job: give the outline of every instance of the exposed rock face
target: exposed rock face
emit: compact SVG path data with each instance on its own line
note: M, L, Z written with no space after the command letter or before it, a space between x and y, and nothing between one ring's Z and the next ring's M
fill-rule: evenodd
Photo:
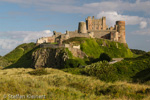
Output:
M74 57L82 58L83 59L85 57L89 57L85 54L87 53L85 53L79 49L73 48L69 48L69 52L70 50L72 54Z
M33 62L33 67L36 68L43 68L47 67L56 68L61 68L61 66L64 66L66 60L69 59L68 54L66 53L64 48L43 48L41 49L36 50L38 51L33 52L32 56Z

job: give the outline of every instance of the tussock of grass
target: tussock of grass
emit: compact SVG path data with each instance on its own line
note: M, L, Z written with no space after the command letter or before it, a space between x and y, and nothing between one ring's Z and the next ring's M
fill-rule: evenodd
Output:
M32 69L27 69L19 68L17 69L12 69L0 70L0 99L3 100L3 94L17 94L24 95L28 94L37 95L46 95L46 100L97 100L105 100L112 99L117 100L122 99L126 100L127 99L138 99L149 98L150 96L149 92L150 86L137 84L132 84L125 82L106 83L96 79L97 78L78 75L74 75L55 69L47 68L45 69L49 74L37 76L35 75L31 75L28 73L36 70Z

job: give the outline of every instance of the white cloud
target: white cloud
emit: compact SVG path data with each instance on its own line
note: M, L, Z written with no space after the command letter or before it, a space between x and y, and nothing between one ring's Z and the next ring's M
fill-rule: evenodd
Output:
M20 44L24 43L35 42L38 38L43 37L52 36L52 32L49 30L45 30L43 31L12 31L4 32L0 32L0 46L1 50L0 55L3 55L7 53L11 50L13 49Z
M150 29L148 28L144 29L143 29L132 32L132 34L145 35L150 35Z
M140 21L140 28L142 29L147 27L147 22L146 21L142 21L141 23Z
M97 15L97 18L101 18L102 16L106 16L106 18L107 24L112 26L117 22L115 21L122 20L126 22L126 25L135 25L140 24L141 29L142 28L145 28L147 26L147 22L146 24L144 20L148 20L142 17L135 16L123 15L119 14L115 11L103 12L105 11L101 12Z
M15 46L19 44L20 41L8 39L0 39L0 47L3 49L11 49L15 47Z

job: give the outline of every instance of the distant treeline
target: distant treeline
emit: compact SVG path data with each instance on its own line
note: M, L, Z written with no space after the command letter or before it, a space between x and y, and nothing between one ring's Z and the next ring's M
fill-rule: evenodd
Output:
M146 51L135 49L129 49L135 54L139 54L137 55L144 54L146 53Z

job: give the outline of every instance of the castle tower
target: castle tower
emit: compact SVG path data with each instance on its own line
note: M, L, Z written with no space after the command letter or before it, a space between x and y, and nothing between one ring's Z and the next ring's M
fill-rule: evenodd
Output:
M92 20L91 16L88 16L88 18L86 18L86 22L87 30L92 30L93 26L92 25Z
M102 29L105 30L106 30L106 17L102 17Z
M125 21L116 21L117 29L118 34L119 32L118 36L119 34L118 38L118 42L125 43L126 43L125 34Z
M78 33L87 33L86 23L84 22L79 22L78 31Z

